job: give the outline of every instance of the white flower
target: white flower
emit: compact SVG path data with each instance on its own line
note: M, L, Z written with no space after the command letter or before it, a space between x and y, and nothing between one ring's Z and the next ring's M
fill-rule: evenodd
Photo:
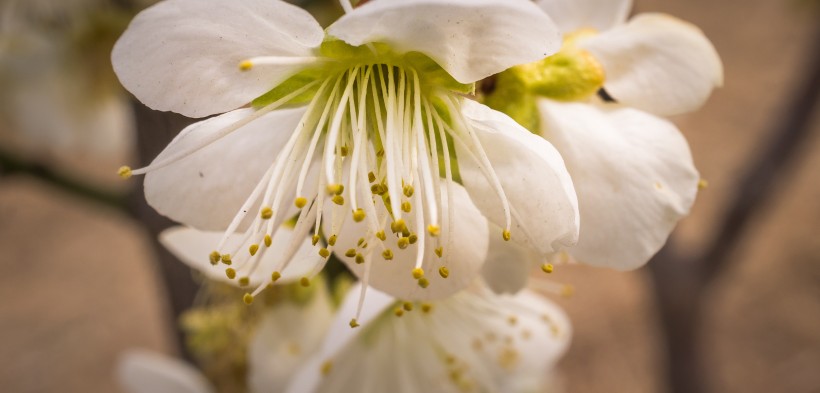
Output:
M287 391L291 393L318 392L443 392L528 392L543 391L544 378L568 347L571 331L567 317L560 309L536 293L525 290L514 296L498 295L477 283L471 287L449 298L428 303L403 303L376 291L367 298L367 310L359 321L362 326L357 329L348 329L345 317L357 307L355 296L348 296L319 352L299 372Z
M123 167L122 175L145 174L146 200L161 213L200 230L225 230L211 260L227 259L235 265L256 264L268 248L262 246L284 222L296 216L294 233L323 230L328 245L318 250L322 258L314 272L332 251L347 255L342 259L369 284L405 299L443 298L466 286L479 273L487 248L486 218L501 227L494 236L521 242L545 255L577 240L578 224L577 200L568 174L556 149L503 115L462 97L475 81L520 63L537 60L554 52L561 43L552 21L527 0L431 0L373 1L351 10L324 31L305 11L278 0L219 1L167 0L139 14L115 46L112 59L121 82L148 106L196 117L228 112L193 125L183 131L148 167L132 171ZM296 236L266 275L280 275L303 240ZM227 240L238 231L243 233L237 247L227 247ZM240 249L258 248L254 257ZM313 237L314 246L321 238L317 232Z

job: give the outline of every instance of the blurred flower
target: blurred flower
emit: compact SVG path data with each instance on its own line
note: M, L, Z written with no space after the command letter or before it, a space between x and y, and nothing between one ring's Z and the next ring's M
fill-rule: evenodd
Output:
M199 117L228 112L187 127L148 167L135 170L123 166L121 175L145 174L146 199L161 213L200 230L226 230L211 258L255 265L284 221L292 220L294 236L277 264L263 275L278 276L302 243L300 235L314 228L313 245L325 234L325 246L317 251L325 259L336 249L345 255L345 261L368 284L407 299L443 298L468 285L480 270L487 247L488 234L484 217L501 227L496 237L521 243L544 255L576 242L578 227L577 199L560 156L548 142L534 136L506 116L460 96L473 90L472 83L516 64L536 60L554 52L559 42L553 23L531 2L499 0L450 0L376 1L351 9L325 31L303 10L277 0L221 1L167 0L138 14L116 45L112 57L116 73L125 87L150 107ZM244 231L240 247L259 251L232 255L226 242L238 231Z

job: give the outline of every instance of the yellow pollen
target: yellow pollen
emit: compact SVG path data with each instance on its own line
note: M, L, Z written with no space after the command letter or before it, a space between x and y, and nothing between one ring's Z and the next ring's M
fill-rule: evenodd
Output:
M330 254L330 251L326 248L321 248L318 253L323 258L328 258Z
M372 171L368 173L368 179L370 183L371 183L375 182L376 178L376 176Z
M257 244L253 244L249 246L249 252L251 256L255 256L259 249L259 245Z
M345 256L350 258L355 257L357 253L355 249L351 248L352 249L348 249L345 253Z
M505 229L502 233L502 236L503 240L508 241L511 239L511 235L510 231Z
M356 319L354 318L349 322L349 326L352 328L355 328L360 326Z
M344 197L340 195L335 195L334 197L333 195L332 201L336 204L342 206L340 205L344 205Z
M321 366L321 371L322 375L327 375L331 372L332 368L332 362L330 361L325 361ZM355 320L351 320L351 327L355 327L356 326L352 326Z
M409 242L411 245L416 243L418 240L418 236L415 234L410 234L408 238Z
M264 243L266 247L270 247L272 243L272 239L270 235L266 234L264 238Z
M300 209L307 205L307 199L303 197L299 197L294 200L294 205L298 208Z
M700 179L698 182L698 188L700 189L704 189L708 187L709 186L709 182L705 179Z
M441 246L436 248L435 247L434 253L440 258L442 257L443 253L443 247Z
M424 278L424 270L421 268L414 268L412 271L412 275L414 279L421 279L423 276Z
M319 242L320 238L321 237L317 234L314 234L312 237L312 245L314 246Z
M554 270L554 268L552 264L546 263L541 266L541 270L545 273L552 273Z
M221 257L221 261L225 264L227 265L231 265L232 263L231 255L229 254L223 254Z
M343 193L344 189L344 186L340 184L332 184L327 186L327 190L329 194L335 195L339 195Z
M406 224L404 220L402 218L391 223L391 229L393 233L397 233L402 232L407 229L406 228Z
M413 303L409 302L404 302L402 306L404 310L409 312L413 310L414 306L413 307Z
M221 254L217 251L213 251L213 252L209 254L209 259L211 264L214 265L218 264L218 263L221 259Z
M356 222L361 222L366 216L366 215L363 209L360 208L354 211L353 212L353 220Z
M430 224L427 229L428 232L431 236L435 237L439 235L440 233L440 227L436 225L432 224Z
M414 192L414 189L412 185L406 185L405 187L404 185L403 191L404 195L409 198L413 196Z
M239 63L239 69L242 71L248 71L252 69L254 65L253 64L250 60L244 60Z
M406 201L404 202L402 202L401 207L402 211L409 213L412 209L410 202Z
M260 215L262 219L266 219L266 220L271 218L273 214L273 210L269 207L263 207L260 212Z
M383 258L386 260L392 260L393 258L393 254L392 250L388 249L385 249L382 254Z
M442 278L448 278L450 273L449 274L449 269L446 267L443 266L439 268L439 273Z
M408 247L409 243L409 238L407 237L402 237L398 239L397 244L400 249L405 249Z
M336 243L337 239L337 235L333 234L335 235L331 235L328 240L328 244L331 246L334 246Z
M234 279L236 276L236 271L232 268L228 268L225 270L226 276L230 279Z
M404 310L402 308L398 307L396 307L394 311L394 314L398 317L399 317L403 316L404 312Z
M248 305L252 304L254 299L253 295L249 294L250 293L245 293L243 297L243 302L247 305Z
M364 256L360 253L357 253L355 257L355 261L357 264L361 264L365 262Z
M423 278L418 279L418 285L422 288L427 288L429 285L429 281L427 278L421 277Z
M271 280L272 282L276 282L277 280L281 278L281 273L277 271L274 271L271 275Z
M123 179L128 179L133 176L132 172L132 169L128 166L121 166L118 170L118 175Z
M239 280L239 285L242 287L248 286L249 284L249 277L241 277Z
M306 277L302 277L300 280L300 285L304 287L306 287L310 286L310 280Z
M431 312L432 310L432 305L428 303L423 303L421 306L421 308L422 312L427 313Z
M382 241L386 240L386 235L384 231L383 230L379 230L375 235L378 239Z

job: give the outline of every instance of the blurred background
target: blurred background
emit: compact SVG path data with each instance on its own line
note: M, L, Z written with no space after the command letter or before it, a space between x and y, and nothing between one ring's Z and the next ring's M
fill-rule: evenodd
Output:
M713 42L725 64L725 83L699 112L673 119L689 139L697 166L710 185L701 192L692 213L678 228L672 250L667 250L647 268L625 273L573 266L557 270L554 279L575 286L574 296L555 300L569 312L575 331L571 349L559 366L558 381L568 392L682 392L686 391L820 393L820 125L811 94L798 98L820 66L809 61L819 53L817 2L774 0L636 0L634 12L666 12L698 25ZM134 110L129 96L119 89L108 60L111 46L133 13L151 1L77 0L0 0L0 269L0 385L3 392L120 392L112 373L119 352L137 346L176 355L177 348L172 311L186 302L184 297L171 302L163 278L181 272L160 263L152 232L164 223L140 208L138 181L123 182L115 175L118 166L152 158L185 121ZM758 168L774 181L762 183L770 196L752 204L749 214L724 226L727 207L738 205L739 186L753 169ZM779 149L788 160L765 162L781 128L794 127L795 108L803 105L808 136L798 138L795 149ZM712 240L729 230L736 230L737 247L727 247L714 271L698 256L717 247ZM138 142L135 121L154 124L160 134ZM669 365L681 372L670 380ZM698 379L695 385L684 386L681 380ZM190 285L190 279L181 277L179 286ZM331 7L320 20L337 11Z

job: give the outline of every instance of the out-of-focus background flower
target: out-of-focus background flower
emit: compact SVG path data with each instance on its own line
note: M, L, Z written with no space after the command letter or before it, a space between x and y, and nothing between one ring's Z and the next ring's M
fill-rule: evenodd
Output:
M58 392L119 391L113 372L118 353L128 348L143 347L173 354L176 349L167 292L155 260L154 240L135 217L131 192L137 182L122 182L115 174L119 165L138 161L133 110L130 98L118 87L109 62L110 47L133 13L151 1L79 0L0 0L0 272L0 384L6 392ZM737 249L730 255L724 269L703 295L698 345L695 349L711 392L820 392L820 177L820 121L815 112L809 136L794 153L792 165L778 174L773 195L752 219ZM805 62L817 52L817 2L754 0L711 1L699 0L636 0L634 12L663 11L698 25L713 42L724 60L726 81L701 111L673 119L690 141L695 161L710 186L701 192L691 216L682 223L676 237L678 249L697 249L708 245L745 169L760 155L777 123L785 123L792 95L810 76ZM664 334L649 268L623 273L578 266L558 269L552 278L575 287L574 296L557 301L568 310L576 331L571 348L558 371L559 382L567 392L667 392ZM332 7L321 12L339 12Z

